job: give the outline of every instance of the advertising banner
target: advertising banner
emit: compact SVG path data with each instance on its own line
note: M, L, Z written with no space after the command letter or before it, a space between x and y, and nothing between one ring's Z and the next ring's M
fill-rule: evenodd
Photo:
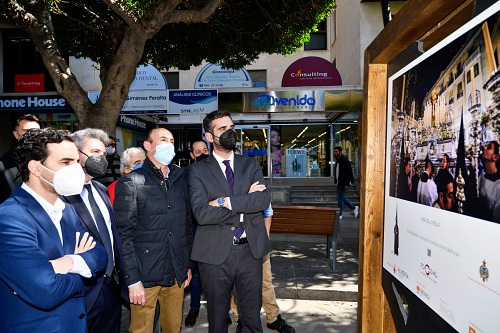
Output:
M286 149L286 177L306 177L307 169L307 149Z
M208 113L218 109L218 97L217 90L169 90L169 114L179 114L202 113Z
M243 68L239 69L232 69L224 68L219 64L213 64L209 63L202 68L196 78L194 86L195 89L208 89L231 88L251 88L253 85L252 80L247 70Z
M34 92L44 92L44 74L15 74L15 93Z
M389 78L386 164L383 267L392 284L385 279L384 285L392 286L384 289L388 299L397 299L399 304L392 316L402 318L398 331L457 332L498 332L497 310L500 306L500 263L498 259L500 232L500 124L499 120L500 78L492 45L500 44L499 17L500 3L498 2ZM422 316L425 311L436 313L436 325L432 316ZM441 327L443 323L450 326L449 330ZM409 307L402 306L406 298Z
M129 94L120 114L163 114L167 113L168 105L168 99L167 90L136 90L134 91L129 91ZM96 103L101 92L95 91L88 91L88 97L92 103Z
M325 111L325 92L322 90L303 90L299 91L272 91L264 93L260 92L252 93L243 93L243 112L279 112L302 111Z
M282 78L282 87L318 86L342 86L342 81L341 77L335 66L327 60L323 58L312 56L302 58L292 63L286 70Z

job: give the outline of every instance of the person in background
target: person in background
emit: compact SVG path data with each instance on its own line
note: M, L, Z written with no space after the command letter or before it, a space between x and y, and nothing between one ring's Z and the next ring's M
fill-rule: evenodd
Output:
M160 321L162 333L179 333L182 325L182 306L185 288L189 285L191 279L190 256L192 244L192 228L191 211L188 195L188 188L182 169L171 163L175 154L173 133L164 128L155 128L150 131L143 145L147 153L143 166L119 179L115 192L116 196L114 206L118 228L121 237L124 253L123 257L131 307L131 320L128 332L152 332L157 301L160 306Z
M270 155L272 162L272 169L273 177L281 177L281 147L280 126L271 126L270 137L271 154Z
M84 281L94 277L106 269L107 257L106 250L89 236L81 224L73 207L64 203L59 196L78 193L82 190L85 176L78 162L79 154L71 138L65 131L49 129L39 130L31 130L25 133L20 139L15 151L15 158L23 181L22 185L15 188L10 198L0 205L0 297L2 304L0 315L0 332L64 332L87 333L86 303L84 289Z
M433 203L433 207L438 208L445 210L451 211L454 207L455 199L455 193L454 189L453 176L449 173L443 173L442 177L436 178L436 182L438 197Z
M145 153L143 149L138 147L132 147L127 149L121 154L120 159L120 174L122 175L127 174L131 172L136 169L141 167L145 159ZM110 198L111 204L114 205L115 193L115 189L118 179L113 182L107 187Z
M500 223L500 168L499 166L500 162L499 143L496 141L490 141L483 147L483 151L480 157L484 167L484 172L479 177L478 186L479 184L479 198L481 206L484 207L481 211L485 219L498 223Z
M26 114L17 119L12 133L14 137L15 141L11 148L0 158L0 203L4 201L9 197L15 186L21 184L22 180L18 173L18 169L15 162L14 151L17 145L19 139L28 129L40 129L41 123L39 119L34 115L30 114Z
M342 153L342 148L338 146L334 148L334 156L337 161L334 172L335 178L335 182L337 185L337 195L338 205L340 210L340 214L339 219L342 219L342 215L344 203L346 203L353 211L354 217L358 218L359 212L359 206L354 206L345 196L345 194L351 184L354 183L354 179L351 165L349 161Z
M207 114L203 121L206 139L215 146L212 154L199 162L192 164L189 171L189 190L193 215L198 225L191 259L198 262L205 297L207 301L207 312L210 333L223 333L228 331L227 320L230 307L231 292L235 286L239 301L240 317L247 332L263 332L259 313L262 306L262 259L269 251L269 239L266 232L262 211L269 207L270 195L266 187L262 171L256 159L246 156L236 155L232 152L236 145L236 133L229 111L218 110Z
M103 273L86 285L86 290L85 294L87 306L88 333L104 333L111 332L116 333L120 332L120 323L122 303L128 305L128 294L124 282L121 244L117 229L113 210L106 187L93 179L104 175L107 165L105 154L105 146L108 141L108 136L103 130L92 128L87 128L76 132L71 135L79 152L79 161L85 175L85 182L84 189L79 194L63 196L63 199L74 207L82 223L89 233L104 246L108 254L108 260L106 269Z
M190 292L190 309L185 319L184 323L187 328L192 327L196 324L197 317L199 316L199 312L201 305L201 299L202 289L198 266L196 262L193 261L191 265L192 267L192 278L191 282L189 286ZM209 156L209 152L208 147L205 141L199 140L201 141L195 141L191 146L192 150L190 153L191 158L195 160L195 163ZM195 219L192 219L193 225L193 240L196 233L196 227L197 227ZM191 167L186 167L184 173L187 181L189 176L189 168Z
M266 313L266 317L267 327L271 329L276 330L281 333L295 333L295 329L284 320L282 318L280 314L280 309L277 303L274 287L272 283L272 275L270 257L270 253L263 257L262 266L263 275L262 278L262 306ZM231 300L231 310L233 311L235 320L237 323L236 333L240 333L242 329L242 325L239 316L236 297L235 297L233 292L233 296ZM263 213L266 230L269 238L271 228L273 212L271 204ZM238 148L234 149L234 154L241 154L240 150Z
M106 170L105 175L99 178L95 179L104 185L109 186L113 182L117 180L121 176L120 167L120 160L119 155L116 149L116 140L113 136L109 136L109 140L105 148L105 155L108 162L108 166Z
M418 185L417 190L417 202L428 206L432 206L433 202L437 200L438 196L437 188L436 184L434 180L434 171L435 173L434 165L428 157L425 161L425 168L421 175Z

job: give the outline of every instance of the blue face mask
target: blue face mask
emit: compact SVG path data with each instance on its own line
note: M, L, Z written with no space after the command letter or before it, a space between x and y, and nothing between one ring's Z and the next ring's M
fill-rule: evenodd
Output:
M141 164L138 164L131 168L134 170L136 170L142 167L143 165L143 163L139 163Z
M156 151L154 155L155 159L159 162L164 165L169 165L174 157L175 157L175 149L172 143L163 143L161 144L156 146Z

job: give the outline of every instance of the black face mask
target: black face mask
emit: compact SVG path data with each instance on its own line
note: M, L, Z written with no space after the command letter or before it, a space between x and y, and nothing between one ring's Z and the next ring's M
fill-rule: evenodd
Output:
M236 146L236 142L237 136L236 138L236 133L233 129L229 129L220 135L219 140L220 145L225 149L229 151L233 151Z
M197 161L195 162L198 162L208 157L210 155L206 154L203 154L199 155L198 158L197 156L195 160Z
M103 177L106 173L108 162L105 156L103 155L90 155L90 156L82 152L82 154L86 155L88 158L85 163L84 167L87 173L91 176L95 178Z

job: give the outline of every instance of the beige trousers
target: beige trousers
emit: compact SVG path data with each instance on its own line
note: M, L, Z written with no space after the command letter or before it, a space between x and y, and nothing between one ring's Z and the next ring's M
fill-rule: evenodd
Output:
M157 301L159 302L160 308L160 324L163 333L180 333L182 322L182 308L184 293L184 282L180 287L176 284L171 287L164 287L158 286L149 288L145 288L146 298L145 306L130 304L131 308L131 320L129 328L129 333L149 333L153 332L153 325Z

